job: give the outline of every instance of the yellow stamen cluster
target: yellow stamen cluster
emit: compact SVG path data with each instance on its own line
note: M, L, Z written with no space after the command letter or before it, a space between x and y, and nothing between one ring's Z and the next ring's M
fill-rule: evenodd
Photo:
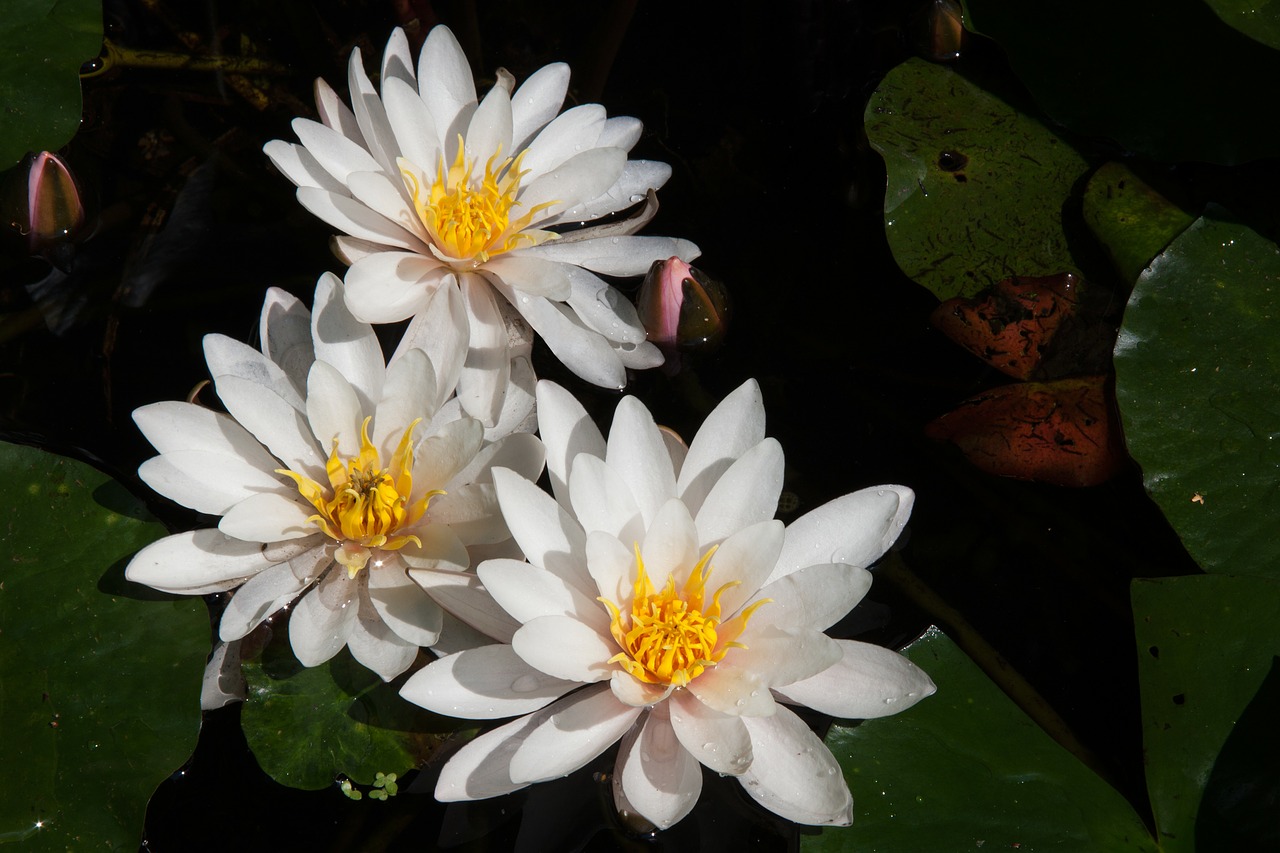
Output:
M430 498L444 493L439 490L428 491L411 503L413 463L412 434L419 421L415 420L405 431L387 467L382 469L378 451L368 437L369 417L362 423L360 453L345 460L339 457L336 438L326 466L329 488L325 488L314 480L289 470L278 471L294 480L301 494L318 512L307 520L316 523L327 536L343 544L336 554L352 578L368 563L372 549L396 550L411 542L422 546L417 535L398 533L421 520Z
M414 168L404 159L399 162L402 177L409 192L416 212L442 260L459 262L468 268L475 268L493 256L524 246L533 246L556 237L551 231L527 230L536 214L556 203L548 202L535 206L516 219L512 219L513 209L522 206L518 199L521 179L525 174L519 167L524 151L516 158L501 159L501 150L494 153L486 163L483 177L473 182L472 173L476 164L466 159L463 139L459 137L457 154L453 165L446 168L442 157L434 182L428 187L423 187Z
M712 548L697 562L681 590L677 591L674 576L669 576L664 587L656 592L648 577L637 545L636 550L637 573L630 612L625 614L611 601L601 598L611 615L611 633L623 651L610 659L636 678L646 683L683 687L723 658L730 648L746 648L733 640L740 635L751 615L764 601L753 604L727 623L721 623L719 600L722 592L740 582L733 581L722 586L706 601L706 583L710 574L709 563L716 549Z

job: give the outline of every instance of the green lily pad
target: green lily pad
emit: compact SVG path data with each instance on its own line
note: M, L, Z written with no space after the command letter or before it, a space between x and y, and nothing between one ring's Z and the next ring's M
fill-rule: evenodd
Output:
M208 609L197 599L173 600L127 582L122 575L125 558L166 532L121 486L88 465L31 448L0 443L0 505L6 508L0 536L0 765L5 769L5 794L0 800L0 842L23 840L24 850L111 849L137 851L147 803L154 789L187 760L194 748L200 725L200 685L209 643Z
M841 764L854 798L854 825L803 838L802 848L808 851L876 850L880 853L918 853L923 850L1008 850L1131 851L1156 851L1156 845L1128 802L1040 729L941 631L933 629L905 651L937 683L938 693L903 713L851 726L833 725L826 741Z
M305 668L294 657L284 636L269 644L260 658L243 663L250 693L240 720L248 743L263 770L282 785L311 790L324 788L344 776L361 785L373 785L380 773L401 775L423 763L458 725L405 701L397 692L407 675L389 684L354 660L346 648L324 665Z
M1194 221L1195 217L1170 201L1121 163L1109 162L1100 167L1090 179L1084 191L1083 216L1090 229L1106 249L1125 283L1132 283L1153 258Z
M1007 84L968 78L949 68L913 58L891 70L871 98L864 117L870 144L884 157L887 173L884 219L890 249L903 272L942 299L972 295L1009 276L1044 276L1077 271L1062 228L1062 205L1088 167L1083 157L1027 110Z
M1274 0L1209 0L1203 0L1225 23L1255 40L1272 48L1280 49L1280 2Z
M1130 151L1165 161L1199 160L1230 165L1280 154L1280 136L1267 130L1272 108L1258 94L1263 81L1280 80L1280 53L1223 21L1203 0L1163 0L1159 4L1094 0L1080 0L1051 13L1043 5L1016 0L965 0L965 21L971 28L995 40L1004 50L1015 73L1048 115L1077 133L1093 137L1109 137ZM1264 20L1271 3L1258 7L1258 20ZM1267 29L1277 26L1273 11Z
M1130 453L1142 466L1144 482L1190 553L1206 571L1280 577L1280 537L1275 533L1280 511L1280 490L1275 489L1280 456L1280 374L1280 335L1275 334L1280 311L1280 247L1212 207L1156 258L1138 280L1127 307L1115 353L1116 391Z
M1280 582L1264 578L1217 575L1134 581L1132 592L1141 685L1144 744L1148 767L1147 781L1162 848L1167 853L1201 850L1280 850L1280 824L1275 807L1280 798L1280 737L1274 724L1280 712L1280 621Z
M29 150L55 150L66 144L77 131L81 117L81 92L79 74L82 64L98 55L102 41L102 6L100 0L6 0L0 25L0 171L13 165Z

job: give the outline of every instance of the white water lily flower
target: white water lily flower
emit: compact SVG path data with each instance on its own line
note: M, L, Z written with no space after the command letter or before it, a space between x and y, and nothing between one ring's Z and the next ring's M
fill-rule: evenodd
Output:
M909 488L887 485L855 492L821 506L786 527L773 517L783 482L783 456L779 443L764 436L764 414L757 383L745 383L713 410L688 448L663 434L641 403L628 397L618 405L607 442L574 399L552 383L541 382L536 394L554 499L515 471L494 471L498 498L510 529L529 560L489 559L477 571L487 591L518 624L508 642L467 650L440 659L408 679L401 695L436 712L481 720L524 715L467 743L443 768L435 796L445 801L487 798L570 773L621 739L614 775L616 805L666 829L691 811L703 785L700 765L737 778L750 796L782 817L805 824L848 824L853 802L835 758L785 702L841 717L872 718L901 711L934 692L932 680L905 657L875 645L829 638L823 632L858 603L871 585L869 567L899 536L914 500Z
M512 75L500 70L495 86L480 100L466 58L451 31L440 25L429 33L415 69L404 32L394 31L383 56L379 91L367 79L358 49L352 53L349 68L350 109L322 79L315 84L320 122L299 118L292 123L301 144L274 139L263 150L296 186L299 202L345 236L336 238L337 253L351 266L346 275L348 307L366 322L387 323L413 316L431 331L462 323L470 347L457 392L465 410L488 424L496 417L508 379L507 334L501 299L510 304L573 372L598 386L622 388L627 368L650 368L663 362L629 302L597 275L642 275L654 261L674 256L690 261L700 253L688 240L630 235L634 228L560 230L628 208L665 183L672 170L664 163L627 158L641 133L638 119L607 116L600 104L584 104L561 113L570 73L564 63L548 64L515 89Z
M197 511L221 517L218 527L171 535L140 550L126 569L128 579L171 593L204 594L236 589L220 621L221 640L237 640L296 599L288 628L293 651L305 666L322 664L347 646L356 659L388 681L409 668L421 646L436 645L444 619L440 606L406 574L410 566L461 575L470 565L469 549L511 539L496 502L491 472L496 465L537 478L544 462L539 439L525 432L488 442L481 424L445 402L453 386L423 349L402 347L388 366L372 327L354 320L343 303L340 280L328 274L318 282L313 313L284 291L269 290L261 317L262 352L218 334L205 337L204 348L217 393L229 415L185 402L162 402L137 409L134 420L160 454L141 465L139 476L159 493ZM460 362L444 352L438 363Z

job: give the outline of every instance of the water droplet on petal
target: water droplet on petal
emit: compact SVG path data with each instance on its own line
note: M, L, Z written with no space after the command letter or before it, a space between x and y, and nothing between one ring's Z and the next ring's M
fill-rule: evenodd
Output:
M517 677L511 684L511 688L514 692L521 693L527 693L537 689L539 683L537 678L530 674L525 674Z

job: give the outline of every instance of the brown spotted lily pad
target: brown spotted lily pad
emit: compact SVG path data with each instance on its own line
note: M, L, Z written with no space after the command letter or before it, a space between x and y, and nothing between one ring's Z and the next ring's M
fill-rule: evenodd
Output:
M958 297L942 302L930 317L933 325L958 344L993 367L1017 379L1048 379L1074 374L1106 372L1115 333L1102 319L1103 304L1080 277L1067 273L1043 277L1010 277L971 298Z
M1031 382L1011 384L971 397L956 409L926 425L925 434L932 439L953 441L978 468L992 474L1034 480L1062 486L1082 487L1103 483L1119 469L1125 457L1115 420L1107 376L1097 375L1041 383Z

